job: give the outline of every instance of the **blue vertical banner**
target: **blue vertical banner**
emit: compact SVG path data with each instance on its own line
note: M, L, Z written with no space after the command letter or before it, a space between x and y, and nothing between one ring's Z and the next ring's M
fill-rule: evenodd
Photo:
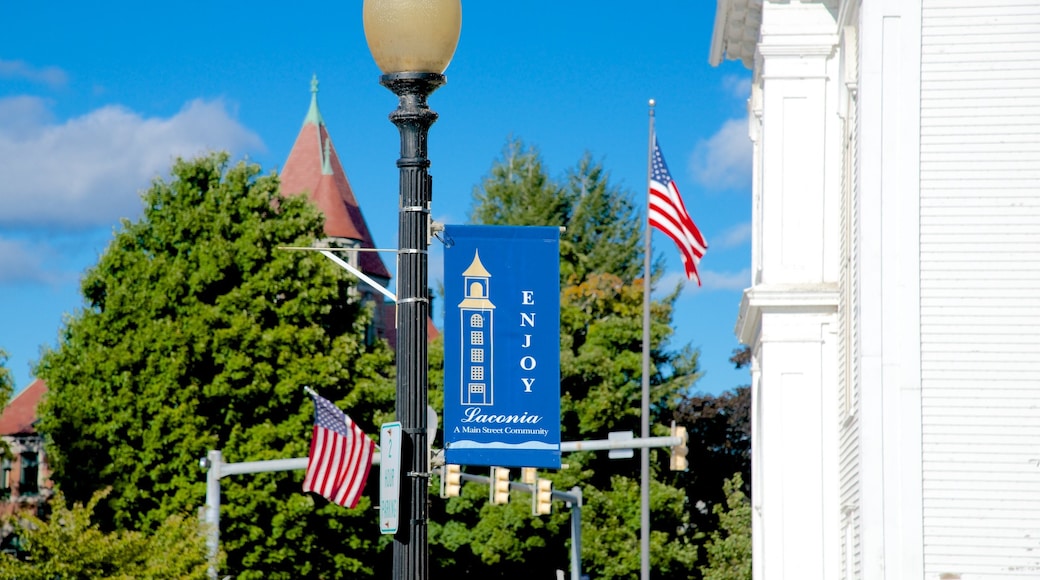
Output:
M445 358L444 413L445 462L455 464L560 469L560 314L559 227L470 226L449 226L445 226L444 277L445 298L444 343Z

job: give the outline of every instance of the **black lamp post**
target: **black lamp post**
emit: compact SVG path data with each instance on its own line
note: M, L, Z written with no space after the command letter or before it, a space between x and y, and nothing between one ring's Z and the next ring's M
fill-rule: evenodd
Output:
M388 117L400 130L399 236L397 270L396 414L403 433L402 457L404 476L401 487L399 519L403 524L393 539L393 576L394 580L425 580L429 577L427 506L429 469L427 424L428 366L427 322L429 314L427 245L431 194L427 140L428 130L439 116L427 106L427 96L447 81L443 73L455 52L461 28L461 0L364 0L363 15L365 34L372 55L383 74L379 82L399 96L398 108Z

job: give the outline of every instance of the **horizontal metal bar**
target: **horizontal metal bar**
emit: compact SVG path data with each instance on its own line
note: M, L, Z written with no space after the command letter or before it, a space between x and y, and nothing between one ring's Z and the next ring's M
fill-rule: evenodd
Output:
M681 443L680 437L665 436L667 437L636 438L625 440L598 440L563 442L560 446L560 452L589 451L619 449L628 449L675 446ZM306 468L308 457L234 463L225 463L220 466L220 476L253 473L297 470ZM439 465L443 459L442 451L436 450L432 466ZM380 452L374 452L372 464L377 466L380 462ZM511 485L521 486L528 484L516 483ZM462 474L466 477L487 477L485 476L470 476ZM574 501L569 498L564 501Z
M326 251L331 252L370 252L397 253L398 249L383 249L373 248L351 247L342 248L338 247L306 247L284 246L280 246L276 249L288 251L315 251L322 252Z
M621 449L628 449L662 447L669 447L681 444L681 437L666 436L664 437L636 438L624 440L596 440L584 441L562 442L560 448L561 452L587 451Z
M298 458L282 459L258 461L231 463L225 463L220 466L220 477L231 475L268 472L300 470L306 469L308 457L300 457ZM380 464L380 453L376 451L373 455L372 464L376 465Z
M581 496L578 494L554 489L552 492L552 497L562 501L581 504ZM469 481L486 484L490 485L492 479L488 476L474 474L464 473L460 473L462 481ZM510 481L509 484L510 490L514 490L523 491L529 493L534 493L534 485L520 482Z

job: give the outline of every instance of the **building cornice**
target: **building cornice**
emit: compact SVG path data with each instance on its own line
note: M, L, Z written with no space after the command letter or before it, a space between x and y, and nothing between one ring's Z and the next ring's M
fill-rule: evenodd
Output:
M709 63L713 66L718 66L724 59L739 60L749 69L753 68L755 53L755 46L758 40L762 19L762 10L763 0L717 0L716 12L709 57Z
M796 38L808 32L808 36L824 35L835 37L837 28L834 24L834 13L840 11L843 16L848 12L848 0L803 0L799 3L785 0L717 0L715 18L708 62L713 66L719 66L725 59L740 60L749 70L754 68L757 54L762 48L763 43L775 44L774 39L790 36ZM819 41L800 42L796 41L785 48L769 48L771 56L814 55L822 49L821 57L829 54L836 40L826 38ZM772 14L769 27L763 25L766 9Z
M763 314L781 313L786 314L831 314L837 311L839 291L836 283L823 283L819 284L778 284L774 285L762 284L745 290L741 303L737 322L734 330L740 342L746 345L754 345L761 331L761 323Z

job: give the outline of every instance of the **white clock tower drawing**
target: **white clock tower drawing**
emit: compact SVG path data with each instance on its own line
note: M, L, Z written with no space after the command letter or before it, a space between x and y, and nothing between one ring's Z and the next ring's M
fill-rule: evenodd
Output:
M461 404L469 405L492 406L494 401L493 368L493 316L495 307L489 299L489 280L491 275L480 261L479 252L475 251L473 263L462 273L464 288L464 300L459 304L462 368L461 379Z

